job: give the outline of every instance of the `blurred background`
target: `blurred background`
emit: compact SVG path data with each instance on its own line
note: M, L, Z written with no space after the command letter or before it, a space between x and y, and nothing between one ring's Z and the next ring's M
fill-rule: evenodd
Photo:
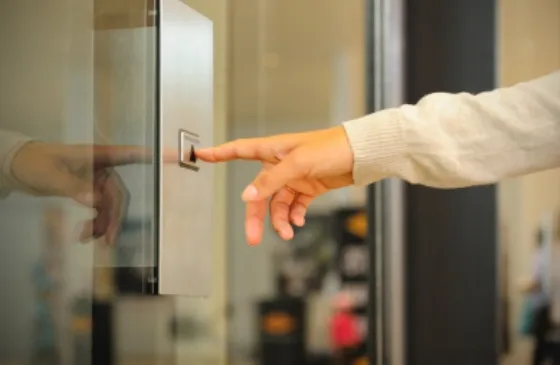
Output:
M244 208L239 195L260 167L245 161L215 167L213 201L213 235L211 243L213 294L209 297L151 295L149 276L156 269L155 197L158 164L114 168L126 209L117 243L109 248L102 237L79 245L77 229L93 212L68 199L14 193L0 201L0 256L2 260L2 299L0 305L0 364L182 365L257 364L271 365L332 364L386 364L395 365L484 364L530 365L537 351L560 352L555 327L549 324L543 334L528 329L529 305L543 284L534 282L535 261L543 257L550 263L544 276L552 277L555 265L548 250L560 239L560 171L552 170L483 187L441 191L390 180L365 189L349 188L323 196L311 207L305 227L298 230L292 243L279 240L272 229L266 229L263 245L249 248L244 239ZM556 0L413 0L184 0L185 4L211 20L214 28L214 142L329 127L380 109L415 101L432 91L478 92L535 78L560 68L560 3ZM157 3L153 0L21 0L0 2L0 133L13 132L56 145L92 144L153 146L157 132ZM95 170L93 158L82 167Z

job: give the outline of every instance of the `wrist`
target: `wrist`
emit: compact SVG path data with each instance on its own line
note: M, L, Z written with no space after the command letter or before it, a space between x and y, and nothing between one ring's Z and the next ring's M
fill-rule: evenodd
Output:
M353 155L353 168L352 175L355 185L366 185L387 178L400 176L405 167L406 145L400 115L398 109L389 109L343 123Z
M32 139L19 133L5 132L0 132L0 196L6 196L12 191L20 188L20 184L14 176L13 173L13 166L14 160L23 147L32 141Z

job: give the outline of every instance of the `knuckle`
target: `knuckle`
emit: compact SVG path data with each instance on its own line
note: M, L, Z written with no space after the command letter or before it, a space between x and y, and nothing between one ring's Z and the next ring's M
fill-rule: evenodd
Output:
M272 201L270 204L270 209L273 214L273 216L277 214L282 214L286 215L290 210L290 205L285 202L276 200L277 201Z

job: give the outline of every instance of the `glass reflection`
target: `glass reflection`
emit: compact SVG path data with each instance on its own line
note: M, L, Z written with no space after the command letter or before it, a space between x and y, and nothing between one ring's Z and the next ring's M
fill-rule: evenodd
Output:
M154 212L155 167L152 162L156 123L156 2L152 0L128 1L101 0L36 2L23 0L16 2L3 2L0 6L0 80L0 247L3 299L0 303L0 364L64 364L141 365L199 363L216 364L224 361L225 335L222 331L225 311L223 295L213 299L152 296L153 283L147 282L155 267ZM187 3L214 20L216 29L224 28L225 3L197 1ZM164 155L164 162L177 163L176 150ZM215 58L223 64L225 44L221 44Z
M152 227L154 166L151 150L155 124L155 36L152 1L130 2L94 1L37 3L25 0L1 5L0 44L3 56L0 61L0 152L2 199L0 203L2 274L3 299L0 309L1 337L0 364L106 364L129 363L139 352L150 365L162 360L173 363L175 348L164 348L158 340L167 334L167 320L157 307L169 308L169 321L173 314L173 299L146 297L147 290L125 275L122 268L139 272L155 265L153 260L119 261L124 255L116 249L122 241L134 247L134 253L141 256L154 250ZM133 294L121 293L119 285L123 283L134 286ZM158 334L153 318L163 319ZM127 331L135 323L141 323L133 332ZM143 221L137 230L137 220Z
M53 196L70 198L81 205L95 209L95 217L85 222L77 239L83 243L103 237L107 244L114 244L119 234L120 228L128 206L128 192L119 173L113 169L118 166L148 162L152 160L150 153L140 147L109 146L66 145L27 141L25 137L15 137L15 135L0 131L6 144L8 154L4 159L4 170L5 183L2 187L6 194L10 189L36 196Z

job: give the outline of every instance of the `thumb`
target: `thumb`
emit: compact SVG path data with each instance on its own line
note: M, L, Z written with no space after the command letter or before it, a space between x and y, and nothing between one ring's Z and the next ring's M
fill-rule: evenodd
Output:
M267 199L291 181L300 178L304 176L304 170L300 168L301 165L297 163L293 153L287 156L279 163L270 169L261 171L250 185L246 188L242 194L242 199L245 201L257 201Z

